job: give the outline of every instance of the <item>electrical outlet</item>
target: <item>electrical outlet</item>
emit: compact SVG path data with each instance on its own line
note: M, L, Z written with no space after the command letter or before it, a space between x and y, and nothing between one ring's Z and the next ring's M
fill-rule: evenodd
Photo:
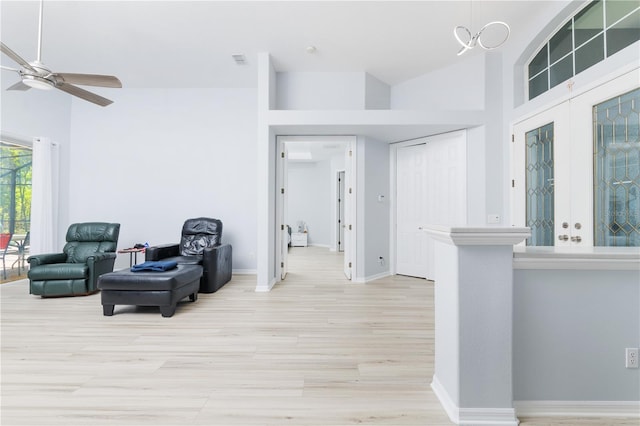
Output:
M637 348L626 348L625 351L625 367L628 368L638 368L638 363L639 349Z

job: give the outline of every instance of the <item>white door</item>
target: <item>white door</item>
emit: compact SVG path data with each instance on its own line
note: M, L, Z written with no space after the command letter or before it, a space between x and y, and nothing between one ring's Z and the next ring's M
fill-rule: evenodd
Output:
M435 247L433 239L424 232L424 228L430 225L467 225L466 158L466 131L458 131L430 137L415 141L422 143L396 148L396 270L398 274L434 279Z
M289 234L287 226L288 222L287 214L288 198L288 150L285 142L278 141L278 160L280 163L278 181L280 186L279 191L281 199L278 205L279 228L280 234L280 265L281 269L280 278L285 279L288 269L288 260Z
M401 147L397 149L396 162L397 177L396 184L396 216L397 220L396 271L399 274L425 278L427 274L427 249L426 245L427 237L421 228L425 225L427 196L426 191L426 144L421 144Z
M337 178L338 182L337 183L337 223L337 252L344 252L344 233L345 213L344 208L345 186L345 171L340 171Z
M570 193L569 183L571 171L569 161L571 154L569 115L570 102L568 101L515 125L513 135L513 163L512 192L513 196L512 217L514 226L529 226L533 234L526 241L526 245L541 246L561 246L570 245L571 198L578 195Z

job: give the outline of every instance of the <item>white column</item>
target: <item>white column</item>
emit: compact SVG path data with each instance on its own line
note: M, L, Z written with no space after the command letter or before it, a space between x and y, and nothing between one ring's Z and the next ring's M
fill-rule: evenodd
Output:
M530 235L530 228L502 227L452 227L430 226L426 231L436 240L435 255L435 370L432 387L452 421L457 424L518 425L513 405L512 375L513 245L522 241Z

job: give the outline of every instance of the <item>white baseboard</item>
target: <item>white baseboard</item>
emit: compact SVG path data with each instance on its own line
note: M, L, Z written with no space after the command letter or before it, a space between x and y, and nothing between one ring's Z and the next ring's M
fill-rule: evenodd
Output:
M450 419L454 423L460 425L495 425L516 426L520 423L515 414L515 410L511 408L459 408L446 390L434 374L431 386Z
M544 417L551 416L594 417L625 417L640 418L640 401L514 401L514 406L518 416Z
M257 285L255 291L256 292L269 292L273 288L277 281L275 277L266 285L268 286L261 285Z
M362 278L352 279L352 282L359 283L366 283L372 281L389 276L392 274L388 271L385 272L369 276Z
M232 274L237 275L257 275L257 270L253 269L233 269L232 272Z
M434 375L432 380L431 387L439 401L452 422L458 424L459 420L459 409L457 405L453 400L447 391L442 385L439 381L437 377Z

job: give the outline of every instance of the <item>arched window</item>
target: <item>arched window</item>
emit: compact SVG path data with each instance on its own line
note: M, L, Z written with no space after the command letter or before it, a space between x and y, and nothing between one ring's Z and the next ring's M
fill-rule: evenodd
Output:
M640 40L640 2L632 0L596 0L589 3L564 24L560 28L533 57L528 64L528 99L532 99L639 40Z

